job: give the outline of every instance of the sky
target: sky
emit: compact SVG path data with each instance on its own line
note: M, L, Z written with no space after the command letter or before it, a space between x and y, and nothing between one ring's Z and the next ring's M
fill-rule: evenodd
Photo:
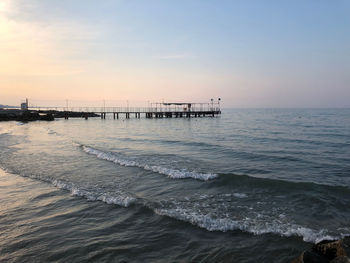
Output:
M350 107L350 0L297 0L293 1L269 0L216 1L168 0L103 0L0 0L0 104L18 105L26 97L33 105L50 106L62 106L69 100L70 106L87 105L100 105L104 101L110 106L121 106L127 101L136 104L152 101L206 102L221 97L224 107L251 108L267 107L276 108L301 107L305 108L336 107Z

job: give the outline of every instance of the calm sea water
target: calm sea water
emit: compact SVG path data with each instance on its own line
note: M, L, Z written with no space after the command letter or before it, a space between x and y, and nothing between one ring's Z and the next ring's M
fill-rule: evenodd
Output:
M15 122L0 123L0 261L19 262L44 262L48 261L67 262L95 261L102 262L288 262L313 243L328 238L339 238L350 233L350 109L256 109L234 110L223 110L222 116L216 118L103 120L99 118L59 120L52 122L34 122L22 125Z

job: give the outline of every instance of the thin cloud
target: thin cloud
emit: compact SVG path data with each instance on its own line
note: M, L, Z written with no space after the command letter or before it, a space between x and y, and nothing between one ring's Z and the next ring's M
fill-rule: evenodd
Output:
M78 58L83 56L85 51L95 44L102 33L98 32L97 28L92 26L78 23L70 21L53 23L43 26L33 21L24 21L11 16L15 9L9 3L5 1L6 4L0 5L0 75L17 76L51 76L72 75L81 74L84 70L84 66ZM1 15L1 11L6 11L7 15ZM82 61L86 64L86 58Z
M191 59L195 59L195 56L191 54L167 54L169 55L156 56L155 58L163 60L176 60Z

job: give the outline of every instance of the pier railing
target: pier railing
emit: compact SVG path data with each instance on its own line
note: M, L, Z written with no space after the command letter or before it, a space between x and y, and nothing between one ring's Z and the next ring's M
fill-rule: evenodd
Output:
M205 112L220 111L219 107L212 106L206 107L194 107L190 108L178 107L124 107L36 107L32 106L34 107L29 107L29 110L48 111L64 111L75 112L98 113L154 113L178 112L186 113L191 112Z

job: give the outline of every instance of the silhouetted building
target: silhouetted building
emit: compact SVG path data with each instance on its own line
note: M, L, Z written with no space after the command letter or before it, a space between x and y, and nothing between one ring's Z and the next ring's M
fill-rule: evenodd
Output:
M26 101L22 103L21 104L21 110L28 110L28 99L26 99Z

